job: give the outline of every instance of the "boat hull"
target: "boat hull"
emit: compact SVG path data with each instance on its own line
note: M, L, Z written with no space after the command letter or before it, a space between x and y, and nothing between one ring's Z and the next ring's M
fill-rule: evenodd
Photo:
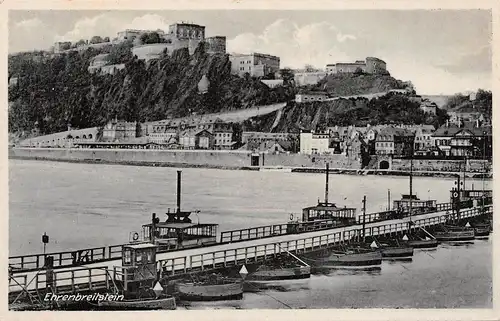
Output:
M490 228L488 227L477 227L475 228L474 229L474 233L475 237L485 237L489 236L490 232Z
M230 300L237 300L242 299L243 293L243 282L238 282L236 283L220 284L210 285L187 283L181 283L177 284L177 291L179 299L189 301L207 301Z
M105 310L159 310L157 309L166 310L176 310L176 301L174 297L169 297L167 298L156 299L140 300L142 299L134 300L112 301L99 301L98 304L99 308Z
M383 259L391 259L404 258L408 258L412 257L414 253L414 249L411 247L385 247L380 249L381 254Z
M285 280L290 280L303 279L310 278L311 272L311 268L308 266L301 266L303 267L284 268L259 271L250 274L246 277L245 281L254 282L263 282Z
M455 242L475 240L474 239L475 237L473 229L469 231L454 231L440 232L436 232L434 236L439 241L445 241L450 242L457 241Z
M416 248L422 249L429 248L435 248L438 246L439 242L439 241L438 241L434 239L430 240L411 240L407 242L408 245L415 249Z
M353 253L341 254L333 253L326 257L319 259L319 265L326 267L334 267L357 268L376 267L381 265L382 261L382 254L378 251L372 251L374 252L358 253Z

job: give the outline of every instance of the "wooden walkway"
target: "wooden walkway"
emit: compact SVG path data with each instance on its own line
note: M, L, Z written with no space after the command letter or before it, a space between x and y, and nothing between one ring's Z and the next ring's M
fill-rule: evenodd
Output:
M359 224L337 228L333 228L298 234L286 234L275 236L261 237L245 240L241 242L220 244L208 247L195 248L171 252L157 253L158 267L167 275L175 275L224 267L238 266L242 264L261 261L287 251L298 253L309 252L337 244L351 241L362 235L362 228ZM78 289L82 286L92 289L100 287L104 285L109 287L110 273L118 266L122 265L121 258L108 258L107 260L69 267L54 267L55 276L53 283L57 289ZM46 289L48 283L44 270L30 271L17 271L13 270L9 279L9 294L25 291L42 291ZM407 231L409 218L377 221L375 216L371 222L366 221L365 236L393 235ZM452 214L451 209L443 209L436 212L417 215L412 216L413 228L427 227L446 222ZM480 208L476 202L473 206L460 209L460 218L469 218L493 212L492 204Z

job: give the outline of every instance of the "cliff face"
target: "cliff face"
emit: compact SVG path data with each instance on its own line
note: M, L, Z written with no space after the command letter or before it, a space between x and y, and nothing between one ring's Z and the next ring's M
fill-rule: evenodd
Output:
M82 54L70 53L37 62L30 60L9 60L9 75L19 75L18 85L9 88L9 99L11 106L9 112L9 131L29 133L35 129L42 135L65 130L69 123L75 128L84 128L102 125L115 116L126 121L152 121L168 118L232 110L287 101L293 98L293 89L283 87L271 89L256 79L250 77L240 78L230 74L231 67L228 56L223 54L208 55L201 45L191 57L187 49L180 49L174 52L171 57L164 55L159 59L148 64L143 61L131 58L125 62L125 68L112 75L102 75L90 74L87 69L92 58L101 52L90 49ZM208 88L200 92L197 87L204 75L208 81Z

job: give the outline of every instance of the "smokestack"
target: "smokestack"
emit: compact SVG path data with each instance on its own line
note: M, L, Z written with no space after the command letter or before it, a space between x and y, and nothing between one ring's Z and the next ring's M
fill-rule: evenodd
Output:
M328 196L329 180L329 163L326 163L326 174L325 191L325 203L328 203Z
M182 171L177 171L177 212L179 213L181 209L181 175Z

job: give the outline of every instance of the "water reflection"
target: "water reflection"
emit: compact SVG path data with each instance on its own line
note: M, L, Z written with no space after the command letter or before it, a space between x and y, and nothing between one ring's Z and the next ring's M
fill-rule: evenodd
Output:
M310 272L315 275L357 275L361 274L372 275L379 275L382 269L380 265L375 267L360 267L356 268L340 267L313 267Z

